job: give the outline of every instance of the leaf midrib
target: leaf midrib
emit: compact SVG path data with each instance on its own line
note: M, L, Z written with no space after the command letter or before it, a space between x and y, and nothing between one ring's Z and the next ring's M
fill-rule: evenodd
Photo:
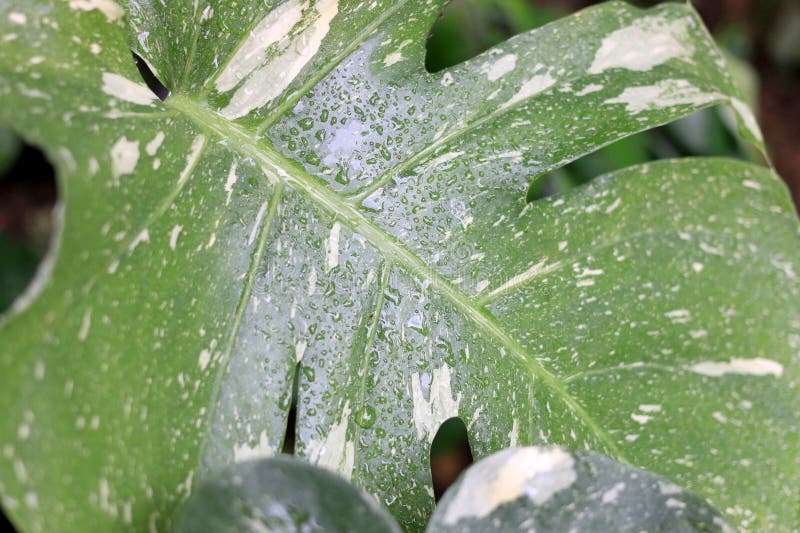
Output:
M616 458L626 461L618 447L609 436L566 389L565 383L542 366L540 362L504 330L493 315L478 306L476 302L457 288L448 280L430 267L419 257L371 221L354 205L311 175L297 163L280 154L263 140L259 141L256 133L251 132L219 115L203 104L191 98L177 94L168 99L165 103L184 114L204 131L224 139L230 148L257 161L265 172L272 173L272 177L303 193L318 205L348 226L350 230L361 235L389 261L404 268L409 272L430 281L432 287L472 322L481 331L497 341L527 368L534 380L538 378L577 415ZM244 311L237 307L237 314Z

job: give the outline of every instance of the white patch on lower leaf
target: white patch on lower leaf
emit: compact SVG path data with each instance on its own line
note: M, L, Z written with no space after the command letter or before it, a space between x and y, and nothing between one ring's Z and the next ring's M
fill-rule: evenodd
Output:
M104 14L108 21L112 22L121 18L124 14L124 10L116 3L112 0L69 0L69 7L74 10L90 11L97 10Z
M157 98L155 94L145 85L141 83L137 83L123 76L114 73L102 72L102 79L103 83L102 90L107 95L135 104L142 105L151 105Z
M270 457L274 455L274 451L269 442L266 430L262 430L259 436L259 440L253 445L247 442L234 446L233 452L235 462L239 462L254 459Z
M119 138L110 151L110 155L112 166L112 175L116 178L133 173L137 165L140 156L139 147L139 141L131 141L124 136Z
M490 514L501 505L525 497L539 505L547 501L555 494L571 486L577 479L574 457L561 449L528 447L509 449L490 456L468 470L458 486L457 492L449 504L443 518L444 524L453 525L465 518L483 518Z
M692 105L697 106L711 103L723 97L717 93L705 93L684 79L670 79L661 81L654 85L628 87L618 96L604 101L604 105L619 104L625 104L628 112L632 114L636 114L646 111L651 111L683 105Z
M625 488L626 484L623 482L618 482L609 489L603 493L601 499L602 503L606 504L611 503L616 501L619 495Z
M412 375L413 419L418 438L432 441L442 422L450 418L458 416L458 412L461 400L461 393L455 399L452 392L450 367L446 364L439 368L434 370L427 401L424 396L420 376L417 372Z
M783 375L784 366L776 361L764 358L742 359L734 358L727 362L703 362L690 366L689 370L696 373L712 377L719 377L729 374L760 376L765 376L770 375L779 377Z
M349 480L352 475L355 457L354 442L346 440L349 417L351 412L348 400L342 410L340 422L332 426L328 434L320 439L311 439L306 448L306 455L311 463L336 472Z
M687 23L684 18L671 20L663 15L650 16L635 20L631 25L614 31L603 40L588 71L591 74L599 74L610 68L620 68L635 71L646 71L669 60L678 58L691 60L694 50L689 41Z

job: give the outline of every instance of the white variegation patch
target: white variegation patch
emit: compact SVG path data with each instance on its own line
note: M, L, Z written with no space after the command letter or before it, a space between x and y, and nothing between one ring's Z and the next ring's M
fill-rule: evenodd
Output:
M696 373L712 377L719 377L729 374L760 376L770 376L778 377L782 376L784 369L783 365L776 361L764 358L742 359L734 358L727 362L703 362L690 366L689 370Z
M547 501L555 494L571 486L577 479L574 458L567 452L557 449L527 447L509 449L490 456L468 470L458 486L458 491L450 502L442 521L446 524L453 525L464 519L486 517L503 504L525 497L539 505Z
M446 364L439 368L434 370L430 387L428 400L424 397L420 375L415 372L412 376L413 418L417 435L420 439L427 438L428 441L432 441L441 424L448 419L457 416L461 400L461 393L457 397L453 396L450 367Z
M338 12L338 0L319 0L313 7L314 16L306 15L309 7L308 2L301 4L290 2L271 12L259 26L260 30L248 39L215 84L218 90L224 92L237 85L239 80L244 79L225 108L219 112L228 119L240 118L265 105L284 92L319 49L324 38L328 33L331 22ZM279 50L272 54L265 54L266 48L273 45ZM289 32L299 25L302 29ZM274 15L279 9L283 15ZM302 18L298 19L298 13L302 14Z
M71 9L76 10L89 11L98 10L104 15L108 21L112 22L118 20L124 15L124 11L122 7L112 0L69 0L69 5Z
M311 439L306 448L306 455L311 463L338 473L349 480L353 472L355 457L354 442L346 440L349 418L351 411L348 400L342 410L340 422L331 426L329 433L320 439Z
M591 74L599 74L610 68L619 68L636 71L646 71L669 60L678 58L690 60L694 51L688 37L687 19L670 19L664 14L637 19L629 26L614 31L603 40L588 71Z
M151 105L157 98L153 92L144 84L134 82L123 76L113 73L104 72L102 75L102 91L111 96L138 105Z
M628 87L618 96L604 101L604 105L619 104L624 104L628 112L632 114L638 114L644 111L651 111L683 105L697 106L711 103L724 98L719 93L705 92L683 79L672 79L661 81L653 85Z

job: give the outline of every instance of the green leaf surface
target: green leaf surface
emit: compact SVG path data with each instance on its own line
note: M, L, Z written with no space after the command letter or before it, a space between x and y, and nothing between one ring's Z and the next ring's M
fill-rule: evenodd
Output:
M439 503L426 531L430 533L461 532L512 532L527 531L550 532L577 531L607 532L664 531L689 533L702 532L731 532L736 531L709 504L661 477L589 451L568 452L559 448L524 447L508 449L489 456L470 468L448 491Z
M366 531L378 533L397 533L401 531L394 519L368 495L359 491L340 477L324 469L285 456L242 462L229 467L197 487L183 509L176 531L180 533L211 531L218 533L258 532L293 533L300 531L316 531L333 532Z
M0 234L0 313L8 309L17 296L21 295L36 271L37 257L31 250L19 243Z
M474 59L434 74L424 72L424 38L445 1L293 1L266 4L260 0L132 2L128 15L114 0L33 1L0 5L0 121L44 149L57 167L65 208L58 242L28 292L15 303L0 332L0 494L15 522L30 531L170 529L175 511L201 479L233 462L275 454L282 446L295 378L298 382L296 454L335 471L384 502L407 529L422 529L433 508L428 448L441 422L457 415L465 421L477 457L517 444L552 444L591 449L667 477L710 501L734 524L755 529L790 530L798 526L798 338L800 327L798 221L785 187L770 168L723 159L665 161L623 170L557 197L527 204L530 182L604 145L718 103L732 107L744 137L763 151L759 130L696 13L687 5L673 2L645 12L619 2L600 5L508 41ZM162 103L144 87L128 50L131 42L173 94Z

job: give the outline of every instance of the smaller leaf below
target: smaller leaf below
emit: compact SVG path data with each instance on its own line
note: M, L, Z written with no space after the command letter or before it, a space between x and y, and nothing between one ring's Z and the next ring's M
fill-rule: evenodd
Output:
M399 533L400 529L388 513L371 498L331 472L285 456L238 463L220 472L216 477L210 478L195 490L183 510L176 531L182 533L203 531L226 532L271 532L324 531L328 532L365 531L380 533Z
M606 532L619 531L730 532L736 531L705 501L658 476L589 451L568 452L559 448L527 447L507 449L492 455L473 466L449 489L439 504L427 529L428 533L496 531L535 531L539 532L578 531Z

